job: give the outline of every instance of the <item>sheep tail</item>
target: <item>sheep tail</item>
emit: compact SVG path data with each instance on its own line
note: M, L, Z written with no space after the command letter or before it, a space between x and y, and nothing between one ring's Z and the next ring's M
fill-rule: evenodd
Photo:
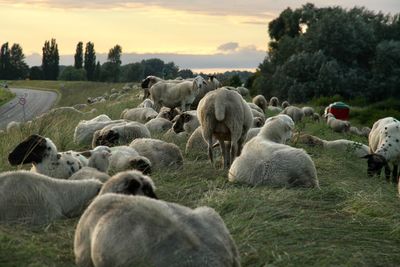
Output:
M226 99L225 94L217 94L216 97L214 105L215 111L215 117L217 120L218 121L223 121L225 118L225 114L226 104L225 104L227 100Z

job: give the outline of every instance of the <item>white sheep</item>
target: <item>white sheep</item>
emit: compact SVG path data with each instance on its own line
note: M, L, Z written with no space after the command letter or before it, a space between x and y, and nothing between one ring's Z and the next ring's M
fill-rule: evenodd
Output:
M147 127L151 134L158 133L164 133L170 129L172 129L171 128L173 124L171 121L164 118L154 118L145 124L146 128Z
M131 121L136 121L141 123L145 123L152 119L157 117L158 113L152 108L148 108L145 107L141 108L126 109L122 111L120 118L123 119Z
M207 80L205 80L205 84L202 84L204 85L200 87L194 100L192 104L191 105L191 109L192 109L196 110L198 106L199 101L210 91L214 90L220 87L221 87L221 85L214 75L208 75L209 79Z
M317 173L313 162L309 155L303 150L291 147L279 142L285 142L291 134L293 125L287 118L270 117L266 122L257 136L246 143L240 156L235 159L229 171L229 181L234 182L243 182L254 186L259 185L286 186L318 187Z
M185 132L189 134L190 134L196 130L200 125L197 115L197 111L186 111L176 116L173 120L173 124L172 128L175 133Z
M260 107L253 103L247 102L247 103L251 109L253 109L261 113L264 113L264 110L260 108Z
M263 95L259 95L255 96L252 100L252 102L263 110L263 112L265 112L268 106L268 102Z
M240 266L240 257L234 241L231 236L222 219L216 211L208 207L200 207L193 210L178 204L137 196L129 196L114 194L105 194L96 198L79 220L75 234L74 245L75 263L79 266L166 266L198 266L229 267Z
M204 139L202 133L202 129L200 125L195 131L191 134L186 143L185 152L187 154L193 152L203 152L207 151L208 146L206 141ZM214 137L212 141L214 145L219 141L215 139ZM204 154L207 155L207 153Z
M0 222L15 223L46 224L57 219L74 217L79 215L89 203L97 194L101 188L102 182L91 180L73 181L56 179L37 173L25 171L12 171L0 173Z
M285 101L282 102L281 107L284 109L289 106L290 106L290 103L289 102L285 100Z
M83 167L67 179L70 180L81 180L94 179L99 181L103 183L104 183L111 178L110 177L107 173L103 172L100 171L92 167L88 167L87 166Z
M282 112L282 108L281 108L277 106L268 106L267 109L272 112L274 113L278 113Z
M340 120L335 118L335 116L331 113L326 114L327 124L333 131L338 132L347 132L350 130L350 126L351 126L349 121Z
M137 138L150 138L151 136L150 132L147 127L143 124L135 121L128 122L122 122L106 126L100 130L96 131L93 136L92 145L93 148L99 145L105 145L111 147L117 145L122 145L129 144L133 140Z
M350 133L360 136L368 137L371 130L369 127L363 127L360 129L356 128L358 127L351 126L349 130Z
M248 96L250 94L249 89L248 89L244 87L237 87L236 89L239 91L240 95L244 96Z
M394 183L398 183L398 167L400 160L400 122L396 119L392 117L387 117L377 121L374 123L368 138L369 142L369 148L370 154L365 156L368 160L368 176L376 175L380 175L382 168L385 167L385 176L388 181L391 175Z
M157 118L163 118L168 120L171 121L178 115L181 113L180 111L175 108L172 109L167 107L162 107L159 112L157 116Z
M163 80L163 79L156 76L147 76L146 78L142 80L141 87L144 91L144 93L143 100L144 100L150 96L149 88L150 88L155 84L159 82L161 83L164 82L175 83L179 83L183 81L179 80L167 80L169 81Z
M280 113L285 114L291 117L295 123L301 122L305 115L304 110L295 106L288 106Z
M279 105L279 99L277 97L273 96L274 97L271 97L269 102L269 106L273 106L278 107Z
M145 174L151 173L152 165L149 159L140 155L134 148L127 146L117 146L111 148L111 156L109 160L110 162L109 168L111 172L118 172L135 169L139 170Z
M21 122L12 121L8 123L6 127L6 132L9 134L14 131L20 131L21 129Z
M143 102L139 104L138 107L147 108L154 108L154 103L153 101L149 99L146 99L142 101Z
M240 95L234 91L228 90L223 87L205 94L207 95L200 101L197 113L202 129L203 136L208 144L208 153L210 161L213 162L212 143L213 136L218 140L221 148L224 161L224 168L228 168L234 158L240 154L247 132L251 128L253 121L253 117L250 108ZM225 141L230 141L225 148Z
M249 130L246 136L245 143L246 143L250 140L256 136L257 136L260 131L262 126L260 127L254 127Z
M179 148L174 144L165 142L161 140L148 138L140 138L132 141L129 146L135 149L140 155L149 159L154 170L167 167L181 167L183 164L183 157Z

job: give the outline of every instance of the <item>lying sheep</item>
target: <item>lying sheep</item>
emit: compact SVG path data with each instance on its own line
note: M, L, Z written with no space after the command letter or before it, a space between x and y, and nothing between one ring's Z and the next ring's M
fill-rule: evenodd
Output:
M263 110L263 112L265 112L268 106L268 102L267 101L263 95L259 95L255 96L252 100L252 102Z
M205 81L201 76L197 76L193 81L184 81L180 83L157 83L152 86L149 90L152 100L154 101L155 109L158 110L163 106L167 107L172 108L180 107L181 111L185 111L189 109L195 98L198 92L202 87L208 85Z
M111 156L109 160L110 162L109 168L111 172L117 173L118 172L135 169L147 174L151 173L152 165L149 159L140 155L134 148L127 146L117 146L111 148Z
M110 177L107 173L103 172L100 171L92 167L86 167L83 167L67 179L70 180L85 180L92 179L97 180L103 183L104 183L111 178Z
M178 115L181 113L175 108L172 109L167 107L162 107L159 112L157 116L157 118L163 118L168 120L171 121Z
M97 146L102 145L112 147L112 146L129 144L133 140L137 138L150 138L151 136L150 132L145 125L134 121L129 122L122 122L117 124L109 125L101 129L96 131L93 136L92 145L93 148Z
M271 106L278 107L279 105L279 99L276 97L271 97L269 102L269 106Z
M262 126L261 127L257 127L251 128L248 132L246 136L245 143L246 143L250 140L256 136L257 136L260 131Z
M268 106L268 110L274 113L278 113L282 112L282 108L275 106Z
M291 117L295 123L301 122L303 119L305 115L303 110L295 106L288 106L280 113L285 114Z
M174 144L165 142L160 140L147 138L140 138L132 141L129 146L135 149L140 155L149 159L152 165L152 168L156 170L157 169L168 167L181 167L183 164L183 158L180 149Z
M369 127L363 127L360 129L356 128L358 127L351 126L349 130L350 133L360 136L368 137L371 130Z
M172 122L164 118L154 118L145 124L146 128L147 127L151 134L158 133L164 133L170 129L172 129L171 128L173 124Z
M79 145L82 146L90 146L92 142L93 138L93 134L98 130L100 130L106 126L120 123L125 121L123 120L111 120L107 115L103 114L102 114L90 120L83 120L79 122L75 129L74 134L74 142Z
M202 152L207 151L208 146L206 141L204 139L202 133L202 129L200 125L195 131L191 134L186 143L185 152L187 154L193 151L198 152ZM215 145L218 141L217 139L213 138L212 143Z
M12 223L47 224L57 219L68 218L78 216L101 189L102 183L98 181L92 180L73 181L56 179L37 173L25 171L11 171L0 174L0 214L0 222Z
M152 108L153 110L154 106L154 102L152 100L148 99L144 99L143 102L138 105L139 108Z
M361 143L348 140L344 139L340 139L331 141L324 140L312 135L304 134L300 134L302 135L297 135L292 138L294 142L299 143L306 144L310 146L317 146L322 147L325 149L331 149L336 151L341 152L349 153L358 157L362 157L366 156L369 152L369 147Z
M284 109L289 106L290 106L290 103L287 101L283 101L281 105L282 108Z
M126 109L122 111L120 118L123 119L131 121L136 121L141 123L145 123L157 117L158 113L153 109L151 108L147 108L143 107L145 108L140 108Z
M293 125L288 119L273 117L268 119L260 131L258 135L245 144L242 153L233 163L229 171L229 181L234 182L243 182L255 186L260 185L285 186L318 187L317 175L315 166L311 158L304 150L291 147L282 143L291 135Z
M368 138L369 142L369 148L370 154L365 156L368 161L368 176L376 175L380 175L382 168L385 167L385 176L388 181L392 174L392 181L397 184L398 182L398 167L400 159L400 122L396 119L392 117L387 117L377 121L374 123Z
M190 134L196 130L200 125L197 115L197 111L186 111L176 116L173 121L173 125L172 128L175 133L185 132L189 134Z
M74 245L75 263L79 266L174 266L211 266L215 267L230 266L240 266L239 253L233 240L221 217L210 207L200 207L193 210L178 204L137 196L127 196L115 194L106 194L96 198L79 220L75 234Z
M210 161L213 162L212 141L213 136L218 139L224 160L224 168L228 168L234 158L240 154L247 132L251 127L253 120L251 110L247 104L239 94L233 91L228 90L223 87L210 92L200 101L197 113L202 129L203 137L208 143L208 153ZM230 141L225 148L225 141Z
M247 102L247 103L251 109L253 109L261 113L264 113L264 110L260 108L260 107L253 103Z
M326 114L327 124L333 131L342 133L344 132L348 132L350 129L350 122L342 120L336 119L334 115L331 113Z

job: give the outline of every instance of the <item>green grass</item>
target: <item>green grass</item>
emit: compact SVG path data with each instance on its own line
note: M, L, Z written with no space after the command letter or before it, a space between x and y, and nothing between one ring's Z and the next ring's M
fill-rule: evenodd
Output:
M244 185L232 184L227 181L227 171L213 167L205 158L205 151L200 151L184 156L185 160L182 170L163 170L152 174L159 198L194 208L203 205L211 206L222 216L239 249L243 266L398 266L400 259L400 205L395 186L385 182L383 178L367 178L366 173L366 162L353 156L297 145L306 149L315 162L321 189L293 189L262 187L251 187ZM62 220L46 226L30 227L23 225L0 225L0 266L74 266L73 245L74 232L78 219ZM39 133L51 138L60 150L74 149L79 150L85 149L74 144L72 138L74 129L79 120L105 113L116 119L124 108L136 106L140 101L137 96L137 90L121 102L111 102L94 105L98 113L79 117L58 116L49 118L42 122L34 122L31 127L26 127L9 135L0 135L0 172L12 169L7 162L8 152L25 137L32 133ZM297 126L299 130L330 140L344 138L367 143L366 138L334 133L323 123L313 123L308 121ZM177 144L184 152L185 141Z
M1 106L6 103L10 100L14 98L15 96L15 94L8 90L4 88L0 87L0 106Z

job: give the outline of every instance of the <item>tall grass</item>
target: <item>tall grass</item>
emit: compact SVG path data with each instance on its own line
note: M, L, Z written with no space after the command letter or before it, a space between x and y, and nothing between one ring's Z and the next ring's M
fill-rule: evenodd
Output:
M1 87L0 88L0 106L6 103L10 100L16 95L9 90Z
M366 177L366 161L345 153L341 154L317 148L295 145L307 150L316 164L321 190L254 187L238 184L232 184L227 181L227 171L212 166L206 158L206 151L197 151L185 156L184 167L179 170L161 170L152 174L159 198L194 208L203 205L210 206L220 213L238 246L243 266L398 266L400 259L398 251L400 244L400 205L395 186L387 183L383 179ZM46 226L32 227L21 225L0 225L0 266L74 266L73 245L73 235L78 219L59 220ZM83 150L87 148L77 146L72 140L74 128L79 120L95 116L102 113L110 114L116 120L123 109L136 106L140 101L135 95L139 92L135 91L121 102L111 102L94 105L98 112L77 117L58 115L33 124L9 135L0 135L0 171L13 169L7 164L7 154L14 146L31 133L38 133L50 137L61 150ZM307 121L296 130L316 135L329 140L345 138L367 143L366 138L334 133L323 123L315 123ZM184 151L185 140L176 144Z

